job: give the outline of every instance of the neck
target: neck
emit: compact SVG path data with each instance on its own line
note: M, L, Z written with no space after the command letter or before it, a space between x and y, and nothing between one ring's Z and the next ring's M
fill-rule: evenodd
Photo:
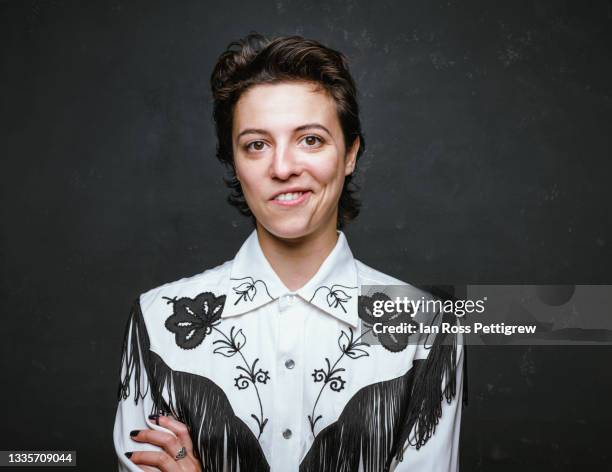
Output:
M296 291L306 284L316 273L337 242L338 236L335 225L330 225L323 229L301 237L292 239L285 239L275 236L257 222L257 232L259 243L266 258L277 275L286 287L292 291Z

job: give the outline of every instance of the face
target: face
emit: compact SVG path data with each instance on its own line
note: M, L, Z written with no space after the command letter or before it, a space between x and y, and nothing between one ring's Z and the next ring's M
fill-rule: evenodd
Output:
M283 82L275 84L255 85L242 94L235 107L232 134L235 169L248 205L260 226L275 236L288 239L299 238L321 231L335 231L339 199L346 176L353 172L359 143L357 138L350 149L346 149L335 103L325 90L307 82Z

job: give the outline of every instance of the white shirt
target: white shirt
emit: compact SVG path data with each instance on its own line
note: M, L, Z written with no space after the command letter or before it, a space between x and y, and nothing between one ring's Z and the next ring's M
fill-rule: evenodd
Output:
M204 470L216 471L335 472L344 471L367 472L398 471L457 472L461 410L463 347L457 342L452 351L418 342L364 343L360 335L367 319L359 313L362 285L409 285L355 260L343 232L339 231L337 243L312 279L297 291L288 290L267 261L254 229L233 259L194 276L163 285L140 295L134 303L125 336L119 397L113 437L121 472L141 470L123 455L127 451L162 450L156 446L133 441L128 433L136 428L168 431L148 419L148 415L162 411L171 412L188 425L195 449L199 451ZM417 450L414 439L420 424L421 442ZM440 396L446 387L448 401ZM431 352L440 353L436 362ZM446 381L454 375L456 384Z

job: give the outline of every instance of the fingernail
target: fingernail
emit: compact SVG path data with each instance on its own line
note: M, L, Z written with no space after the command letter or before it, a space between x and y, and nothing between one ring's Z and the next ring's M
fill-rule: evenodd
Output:
M141 431L139 430L133 430L130 432L130 436L133 437L137 435Z
M128 458L130 458L132 456L133 452L125 452L125 456Z
M149 420L154 420L157 425L159 425L159 415L157 414L153 414L148 416Z

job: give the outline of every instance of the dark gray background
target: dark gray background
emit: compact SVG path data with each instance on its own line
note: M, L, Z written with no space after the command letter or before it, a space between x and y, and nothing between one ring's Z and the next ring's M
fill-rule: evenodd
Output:
M217 56L229 42L255 29L267 35L297 33L319 40L348 54L359 87L368 149L359 165L363 213L345 232L355 255L365 263L414 284L525 283L611 283L610 165L612 110L612 7L610 2L371 1L135 2L47 1L0 2L0 122L2 133L1 245L2 389L3 416L0 449L77 449L81 471L114 471L112 439L121 339L132 298L154 286L202 271L231 258L250 231L249 222L226 204L221 165L215 160L208 77ZM470 405L464 412L461 446L462 471L554 471L583 469L612 470L608 433L612 414L611 347L490 348L470 351Z

